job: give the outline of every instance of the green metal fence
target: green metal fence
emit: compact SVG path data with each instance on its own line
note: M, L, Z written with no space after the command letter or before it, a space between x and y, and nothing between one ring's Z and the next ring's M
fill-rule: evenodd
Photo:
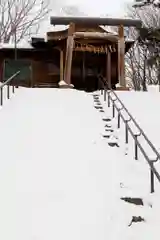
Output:
M6 59L8 60L4 60L3 81L5 81L16 72L19 71L20 71L20 73L17 77L17 81L24 83L23 82L28 82L30 85L32 76L31 71L32 64L30 60L10 60Z

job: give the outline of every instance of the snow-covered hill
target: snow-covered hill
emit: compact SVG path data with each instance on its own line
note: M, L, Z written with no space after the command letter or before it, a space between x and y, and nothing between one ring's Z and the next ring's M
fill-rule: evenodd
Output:
M1 194L0 201L0 239L7 240L30 240L55 239L59 240L66 239L92 240L105 239L117 240L140 239L157 239L159 232L159 218L158 214L159 188L152 197L149 193L149 171L147 163L142 159L135 161L131 153L125 154L128 146L122 145L123 131L117 131L115 119L111 120L111 111L103 102L99 92L95 93L86 93L75 90L43 89L29 89L19 88L11 99L5 102L4 106L0 109L0 190ZM144 205L137 205L128 203L120 199L124 197L141 198ZM144 221L136 223L132 220L140 216ZM106 138L107 129L110 129L111 138ZM104 112L96 107L103 105ZM126 93L122 93L120 97L125 98ZM132 96L129 101L133 101Z

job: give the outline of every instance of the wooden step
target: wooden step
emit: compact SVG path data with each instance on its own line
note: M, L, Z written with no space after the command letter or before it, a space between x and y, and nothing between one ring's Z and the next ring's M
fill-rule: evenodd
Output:
M116 87L116 91L130 91L130 88L129 87L125 87L119 86L120 87Z
M36 83L35 82L34 87L43 88L58 88L58 86L59 88L58 83L48 83L44 82L46 83L39 82L41 83Z

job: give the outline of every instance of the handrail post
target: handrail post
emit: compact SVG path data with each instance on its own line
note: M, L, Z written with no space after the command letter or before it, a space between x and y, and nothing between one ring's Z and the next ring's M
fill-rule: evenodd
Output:
M108 107L110 107L110 93L108 91Z
M137 134L134 134L135 142L134 140L135 144L135 160L138 160L138 147L137 143L138 139L137 141L138 137L139 135L140 137L141 133Z
M10 94L9 83L7 85L7 99L11 98L10 97Z
M3 104L3 87L1 87L1 107Z
M118 121L117 128L120 128L120 110L118 110Z
M151 186L150 184L151 189L151 193L155 192L154 191L154 174L152 170L152 168L150 168L150 180ZM151 161L150 163L152 167L154 163Z
M128 144L128 123L126 119L125 124L125 143Z
M137 138L138 138L136 134L135 137L135 160L138 160L138 151Z
M12 93L14 93L14 79L12 82Z
M112 101L112 116L114 119L115 115L115 104L113 99Z
M107 92L105 87L104 92L104 100L106 103L106 96Z
M118 119L117 128L120 128L120 125L121 115L120 111L124 108L122 107L123 108L118 108L118 118L117 116Z
M115 101L118 99L111 99L112 101L112 116L114 119L115 115Z
M129 140L129 139L128 136L129 138L128 134L129 130L128 132L128 122L132 120L130 119L132 118L128 119L124 121L125 125L125 143L128 144Z
M154 163L157 162L159 158L158 159L158 155L156 160L152 160L152 162L150 159L149 163L150 161L150 190L152 194L155 190L155 186L153 185L155 185L154 176L155 178L154 173L152 169L154 168Z

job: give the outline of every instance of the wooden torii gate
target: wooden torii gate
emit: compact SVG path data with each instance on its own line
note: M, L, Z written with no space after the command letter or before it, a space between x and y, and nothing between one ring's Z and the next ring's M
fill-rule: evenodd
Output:
M125 62L124 64L125 48L124 27L141 27L141 21L139 20L126 19L106 18L92 18L80 17L82 18L74 17L51 17L51 24L54 25L69 25L68 32L67 44L66 49L66 56L65 63L64 76L64 80L69 86L71 83L71 77L72 59L74 44L74 40L77 38L85 38L104 39L111 40L117 42L118 46L118 75L120 86L125 88L126 86L125 75ZM76 24L80 24L85 26L85 24L97 25L118 26L118 36L114 35L114 34L91 32L76 32L75 29ZM109 51L107 53L107 77L109 85L111 86L111 55Z

